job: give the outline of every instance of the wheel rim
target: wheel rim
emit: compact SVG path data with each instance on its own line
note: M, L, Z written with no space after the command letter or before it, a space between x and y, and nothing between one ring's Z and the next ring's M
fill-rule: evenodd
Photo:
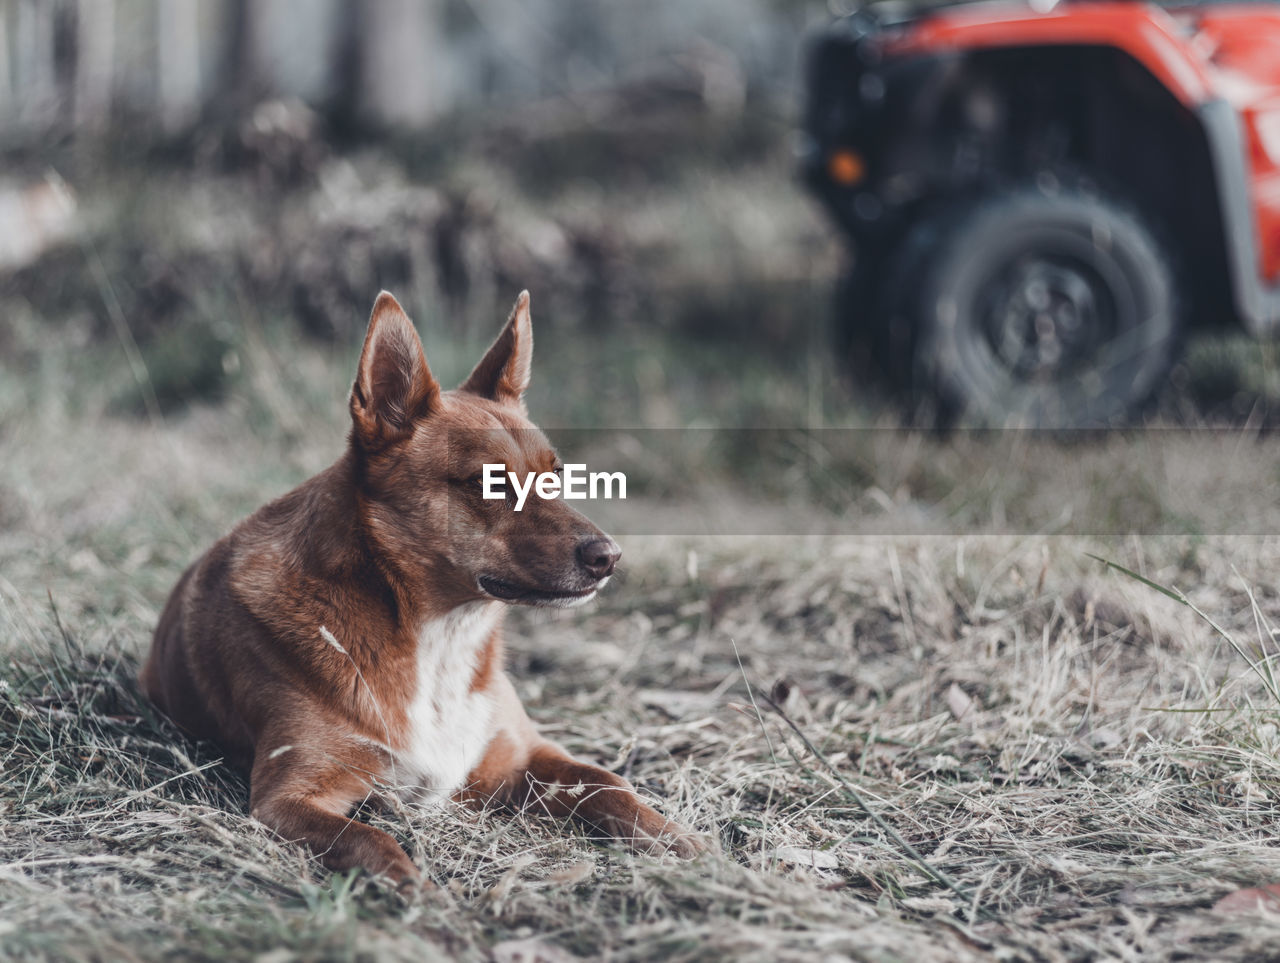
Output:
M1016 383L1046 383L1067 379L1088 367L1100 347L1117 334L1117 311L1112 289L1093 264L1063 254L1038 252L1019 256L994 273L989 282L981 286L977 307L978 326L991 352L993 361Z
M1150 349L1151 291L1143 288L1125 253L1088 226L1043 223L1027 230L1012 232L995 245L988 268L952 290L957 325L951 327L955 362L968 371L970 412L983 420L993 419L1004 425L1092 422L1112 417L1114 404L1103 400L1128 393Z

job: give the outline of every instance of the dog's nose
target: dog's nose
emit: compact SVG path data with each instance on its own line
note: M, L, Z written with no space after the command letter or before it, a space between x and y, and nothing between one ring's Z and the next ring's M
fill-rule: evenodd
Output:
M578 560L589 574L598 579L611 575L621 554L621 549L611 538L605 537L581 543L577 549Z

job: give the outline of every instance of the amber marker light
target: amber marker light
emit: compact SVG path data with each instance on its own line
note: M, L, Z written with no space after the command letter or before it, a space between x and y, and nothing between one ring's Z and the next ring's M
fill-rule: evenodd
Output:
M835 183L845 186L851 186L860 182L866 174L866 165L862 156L853 150L845 149L834 150L829 156L827 163L828 174Z

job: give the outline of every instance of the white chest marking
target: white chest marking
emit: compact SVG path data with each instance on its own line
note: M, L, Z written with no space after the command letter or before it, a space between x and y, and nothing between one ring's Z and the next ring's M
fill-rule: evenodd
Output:
M481 651L492 633L501 607L497 602L478 602L462 606L447 615L427 622L419 632L417 658L417 691L408 708L409 733L404 749L397 753L394 779L407 796L422 801L443 801L464 785L467 776L479 762L492 736L493 701L485 692L470 692Z

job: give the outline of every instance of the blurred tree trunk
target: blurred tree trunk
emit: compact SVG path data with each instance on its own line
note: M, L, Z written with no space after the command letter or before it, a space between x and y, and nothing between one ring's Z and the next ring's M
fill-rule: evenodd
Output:
M442 54L441 5L437 0L369 0L360 7L363 19L359 65L361 73L361 114L378 125L420 128L437 118L449 106L443 102L442 91L435 81Z
M7 127L12 121L16 108L11 80L11 60L9 55L8 28L9 17L12 4L8 2L0 2L0 125Z
M365 29L362 9L354 4L343 3L339 7L331 40L330 61L333 65L332 80L327 107L336 129L349 131L359 124L361 78L364 74Z
M54 6L42 0L18 0L15 50L16 96L20 123L35 127L46 126L52 122L56 109L56 95L54 43Z
M197 0L157 0L158 14L157 48L161 123L165 130L172 132L183 129L195 119L201 103L199 26Z
M221 12L221 36L214 68L215 109L237 111L243 109L253 102L261 85L253 55L256 33L251 0L220 0Z
M114 73L115 45L115 0L78 0L76 11L76 32L73 103L75 126L97 130L105 126L111 107Z

